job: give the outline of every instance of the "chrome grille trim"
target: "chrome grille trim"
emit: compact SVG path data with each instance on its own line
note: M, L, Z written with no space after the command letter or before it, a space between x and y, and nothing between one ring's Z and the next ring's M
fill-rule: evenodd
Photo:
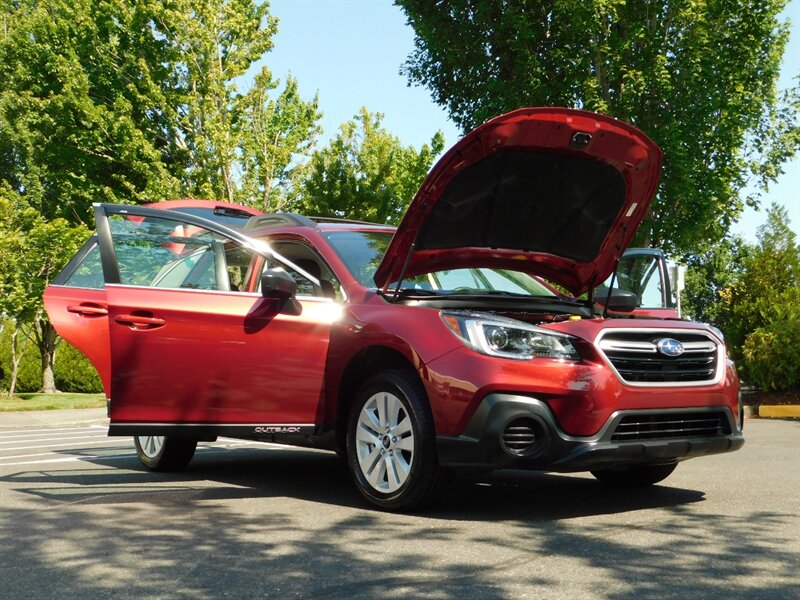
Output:
M604 361L624 385L635 387L690 387L716 385L723 380L725 369L725 346L715 338L711 332L695 329L663 328L609 328L601 331L596 338L594 344ZM659 353L654 340L641 339L650 336L657 338L691 338L682 342L685 351L681 356L673 358L665 357ZM652 363L653 368L648 371L647 364ZM697 337L706 338L701 340L691 339Z

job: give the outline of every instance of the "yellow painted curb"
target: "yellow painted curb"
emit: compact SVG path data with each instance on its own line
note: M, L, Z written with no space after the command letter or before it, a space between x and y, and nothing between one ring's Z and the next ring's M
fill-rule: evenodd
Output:
M764 418L800 418L800 405L774 405L770 406L760 405L758 412L758 416Z

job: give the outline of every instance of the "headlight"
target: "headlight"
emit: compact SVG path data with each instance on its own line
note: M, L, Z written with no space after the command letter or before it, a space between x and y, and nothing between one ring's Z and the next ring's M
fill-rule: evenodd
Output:
M527 360L535 358L545 358L571 360L580 360L580 356L567 335L528 325L513 320L476 314L452 312L442 312L441 316L444 323L464 344L478 352L488 355L521 360Z

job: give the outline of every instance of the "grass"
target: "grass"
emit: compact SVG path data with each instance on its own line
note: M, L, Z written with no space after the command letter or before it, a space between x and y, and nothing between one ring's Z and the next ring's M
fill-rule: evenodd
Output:
M96 408L105 407L105 394L85 394L63 393L52 394L34 393L21 393L12 399L8 399L6 395L0 396L0 412L69 409Z

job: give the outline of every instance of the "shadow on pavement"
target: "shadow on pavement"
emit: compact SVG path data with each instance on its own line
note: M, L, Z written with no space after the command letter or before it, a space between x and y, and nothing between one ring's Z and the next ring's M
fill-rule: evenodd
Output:
M732 585L739 578L755 575L769 561L773 585L758 589L759 598L786 598L796 592L797 555L792 550L792 515L753 512L745 517L694 512L690 506L703 500L703 492L662 486L633 491L614 491L584 477L517 472L456 481L439 507L417 515L386 514L370 509L354 490L345 463L331 453L267 449L200 453L187 471L176 475L140 472L136 458L82 464L77 470L30 470L0 478L1 482L30 498L20 507L0 506L4 596L9 597L63 598L148 597L255 597L496 599L514 597L508 588L529 590L532 597L572 595L550 587L566 574L548 572L547 565L563 559L576 568L575 578L602 572L610 583L597 596L613 598L671 597L753 597L752 592ZM644 509L659 509L659 519L633 522L631 516Z

